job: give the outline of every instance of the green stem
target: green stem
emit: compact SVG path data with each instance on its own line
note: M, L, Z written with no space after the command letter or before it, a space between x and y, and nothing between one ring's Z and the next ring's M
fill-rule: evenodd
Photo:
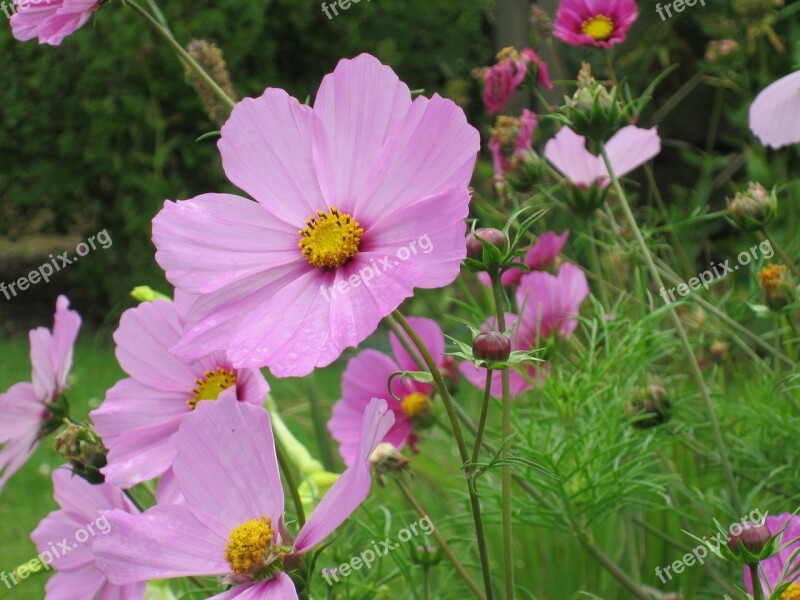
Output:
M476 465L479 457L491 399L492 369L486 369L487 373L481 412L478 425L477 433L475 433L475 444L473 448L473 452L471 462L472 466Z
M235 101L229 97L226 93L211 77L188 53L175 39L169 31L159 21L133 0L121 0L123 4L141 15L191 69L195 71L202 80L206 83L225 105L232 109L235 105Z
M748 565L750 572L753 591L753 600L763 600L763 593L758 576L758 563Z
M502 520L504 555L504 568L506 596L507 600L513 600L515 594L513 556L513 531L511 498L512 486L511 466L507 463L502 466L501 473L502 513ZM511 416L510 374L508 368L504 368L501 372L502 396L502 419L503 457L507 458L511 452L509 439L512 435ZM500 333L505 333L506 327L502 285L500 275L497 269L489 272L491 278L497 323Z
M589 238L589 258L593 272L597 275L597 286L603 307L608 310L611 306L607 290L605 285L598 252L594 243L596 240L596 235L593 221L594 217L587 219L587 234Z
M284 482L289 489L295 508L298 524L298 528L302 528L305 523L305 515L303 506L296 481L290 465L288 461L280 439L276 437L275 444L276 454Z
M437 527L433 527L432 534L442 549L445 555L451 563L456 571L461 577L476 597L483 600L485 596L464 566L462 565L457 556L447 543ZM395 477L394 479L402 494L418 515L422 518L426 517L430 518L428 513L416 499L399 477Z
M643 590L626 572L621 569L619 565L592 542L584 532L580 531L577 537L583 548L626 589L636 598L640 600L652 600L652 597Z
M131 489L126 489L122 491L128 499L129 499L139 512L144 512L145 509L138 500L133 494Z
M455 437L462 464L462 470L466 468L469 458L464 437L454 406L454 402L436 363L425 344L399 311L395 310L391 315L418 349L421 356L433 378L437 389L441 397ZM482 571L487 600L493 600L493 595L490 566L484 528L481 513L480 501L468 481L467 482L469 495Z
M683 325L674 307L670 304L667 309L684 350L693 376L699 386L715 442L720 458L723 472L728 485L732 503L736 514L742 514L742 506L731 465L716 413L713 401ZM628 202L621 185L614 171L606 150L605 143L600 145L602 155L621 207L643 255L645 261L659 290L665 287L660 274Z

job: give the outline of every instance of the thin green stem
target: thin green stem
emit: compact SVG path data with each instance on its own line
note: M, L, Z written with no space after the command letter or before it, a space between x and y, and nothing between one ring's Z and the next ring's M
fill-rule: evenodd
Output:
M454 406L454 402L434 358L424 343L415 331L399 311L395 310L392 315L395 320L417 348L434 380L435 385L441 397L452 428L462 463L462 471L466 468L469 458L466 444ZM480 501L468 481L467 482L469 495L482 571L487 600L493 600L493 595L490 566L484 528L481 513Z
M167 29L154 17L149 13L134 0L121 0L123 4L141 15L191 69L195 71L198 75L211 89L225 105L232 109L235 105L235 102L191 56L175 39L168 29Z
M742 507L732 468L716 414L714 404L688 337L679 316L673 305L668 305L668 312L684 349L693 376L699 386L717 449L720 456L722 469L729 488L732 503L736 514L742 514ZM662 278L634 216L622 187L614 171L604 143L600 143L601 152L621 207L643 255L645 261L658 288L665 288Z
M296 481L290 465L288 461L280 439L276 438L275 443L276 454L284 482L289 489L295 508L299 528L302 528L305 523L305 515L303 506Z
M122 491L125 495L137 509L140 512L144 512L145 508L141 504L138 499L134 496L131 489L126 489Z
M505 586L507 600L513 600L515 594L513 556L513 536L512 505L511 501L512 487L511 465L507 463L501 467L502 516ZM503 458L507 457L511 454L510 439L512 434L511 419L510 373L508 368L504 368L501 372L502 398L502 418ZM505 333L506 327L503 291L500 274L496 269L489 272L491 280L498 328L501 333Z
M609 309L611 305L609 299L608 292L605 285L598 252L594 242L597 240L593 221L594 217L587 219L587 235L589 239L589 258L593 272L597 275L597 286L602 304L605 309Z
M477 464L479 456L486 424L491 399L492 369L486 369L487 373L481 412L479 419L477 432L475 435L475 443L472 456L471 463L473 465Z
M753 591L753 600L763 600L763 591L762 591L758 575L758 563L748 565L750 572Z
M764 237L778 254L784 262L796 276L800 277L800 270L797 266L779 244L778 245L773 236L769 235L765 228L762 232Z
M432 534L444 553L455 569L476 597L483 600L485 597L483 593L464 566L462 565L454 551L449 546L437 527L433 527ZM418 515L422 518L426 517L430 518L428 513L417 500L405 484L398 477L393 478L403 495Z

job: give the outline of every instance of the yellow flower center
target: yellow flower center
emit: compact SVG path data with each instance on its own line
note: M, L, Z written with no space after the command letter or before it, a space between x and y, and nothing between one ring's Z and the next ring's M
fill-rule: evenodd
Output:
M333 205L329 212L317 211L316 215L308 219L306 227L298 232L302 237L298 245L312 266L322 269L333 269L339 267L350 259L357 253L364 230L351 215L339 212Z
M259 567L267 565L270 554L269 550L272 545L274 534L272 527L272 520L262 515L259 520L253 519L249 520L233 529L230 534L228 543L225 550L225 558L236 575L252 575Z
M779 598L779 600L800 600L800 583L793 583L783 592Z
M608 39L611 35L614 29L614 23L610 18L602 14L598 14L582 23L581 29L584 34L587 34L599 41Z
M206 372L205 377L195 380L196 386L190 392L194 395L187 402L193 411L199 402L205 400L217 400L221 392L237 384L237 379L235 373L222 368L217 368L216 370Z
M403 413L408 417L412 418L425 413L429 408L429 404L430 404L428 396L420 392L414 392L402 398L401 405Z
M762 269L762 270L759 274L759 280L762 288L768 291L773 290L778 287L783 277L785 267L780 265L768 265Z

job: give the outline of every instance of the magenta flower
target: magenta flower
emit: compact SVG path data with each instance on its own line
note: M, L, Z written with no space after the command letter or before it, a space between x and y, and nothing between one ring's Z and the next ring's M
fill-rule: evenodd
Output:
M503 110L518 88L523 82L530 69L536 69L538 82L549 89L553 87L549 77L549 72L546 63L540 59L534 50L530 48L524 48L520 53L514 47L508 47L498 53L496 64L481 71L485 85L483 100L488 113L493 114Z
M74 598L108 600L139 600L145 596L145 582L133 582L124 586L117 586L108 582L96 566L92 548L96 540L109 533L109 523L101 511L117 509L133 516L139 512L120 489L108 484L92 485L65 468L58 468L52 474L55 499L61 509L51 513L42 520L31 536L43 561L52 566L57 572L47 583L45 600L61 600ZM63 541L68 544L66 549L58 543Z
M635 0L561 0L554 24L553 35L568 45L577 46L591 46L608 48L625 40L626 34L637 18L638 14Z
M258 406L263 405L269 386L257 369L235 369L224 353L217 352L193 362L183 361L170 353L169 349L179 341L184 332L184 312L191 302L177 294L175 304L164 300L143 303L124 312L114 336L117 358L122 368L130 377L122 380L109 390L102 405L90 413L96 429L108 449L108 464L102 470L108 482L121 487L128 487L164 474L170 467L175 455L175 448L171 440L184 417L205 400L216 400L227 395Z
M542 234L526 254L523 261L531 271L546 270L553 264L565 245L570 231L565 229L561 234L557 234L553 231L548 231ZM521 269L511 269L501 274L501 284L506 287L517 285L524 274ZM478 274L479 280L486 285L491 285L491 281L487 273L482 272Z
M345 348L359 344L416 288L438 288L455 280L467 251L464 239L470 194L467 188L479 147L479 135L454 103L438 96L412 98L409 89L390 69L368 54L343 61L323 80L312 109L278 89L268 88L260 98L240 101L223 129L219 147L227 177L254 197L258 202L227 194L207 194L187 201L167 202L153 223L153 238L158 250L156 257L171 282L184 291L201 295L188 314L186 333L174 350L189 360L226 349L234 367L269 367L275 376L302 376L335 360Z
M212 403L204 403L184 420L174 438L177 454L173 469L185 503L178 505L158 505L137 516L118 510L107 513L111 532L95 542L94 549L98 566L111 582L121 586L141 580L195 576L218 576L236 587L213 598L226 600L237 597L250 600L297 599L294 584L284 572L284 559L290 564L319 544L350 516L368 495L371 485L369 457L395 421L384 400L373 399L363 416L357 461L344 472L317 506L294 541L284 526L284 495L279 473L269 415L265 410L233 399L229 396Z
M577 187L584 189L596 184L599 188L605 188L610 182L610 177L602 156L595 156L586 149L586 139L565 126L545 146L545 157ZM644 129L633 126L626 126L618 131L605 145L614 173L618 177L622 177L655 156L660 152L660 139L655 128Z
M800 143L800 118L796 115L800 114L800 71L796 71L774 82L761 91L752 103L749 112L749 123L751 129L764 145L779 148L786 145Z
M764 592L767 598L781 581L781 576L786 565L792 559L792 563L786 570L787 578L782 582L793 581L791 585L780 597L789 599L797 597L800 592L800 555L792 557L800 548L800 516L794 516L788 513L775 516L769 516L765 517L765 523L771 535L775 536L788 523L781 537L781 546L794 541L775 555L760 562L759 573L759 579ZM753 584L748 567L744 565L744 580L745 588L751 595L753 592Z
M394 358L373 349L365 350L349 361L342 377L342 398L335 403L328 427L334 439L339 442L339 451L346 465L350 466L358 455L361 419L372 398L386 395L390 376L396 371L419 371L418 366L393 333L389 335ZM431 384L417 382L407 378L395 377L392 381L392 392L402 400L388 399L388 407L395 415L394 424L382 441L390 443L400 450L407 443L414 449L417 439L414 433L415 426L424 422L429 410L433 389ZM409 317L408 321L423 341L440 367L445 368L445 340L439 325L431 319Z
M498 117L497 123L493 130L488 146L493 158L494 174L494 179L497 184L503 182L506 174L517 169L532 150L532 138L538 123L537 115L528 109L523 109L520 119L504 116Z
M81 323L78 313L69 309L69 300L63 295L58 297L52 333L42 326L29 332L32 383L17 383L0 396L0 445L0 492L8 480L30 458L44 434L48 419L55 418L51 411L56 408L54 404L67 387L67 379L72 363L73 348ZM55 427L61 425L60 419L56 419Z
M541 271L535 271L522 275L516 294L516 300L519 314L506 314L506 327L511 330L512 350L529 350L541 347L544 339L556 335L562 338L570 337L576 328L580 306L589 293L588 281L580 268L570 263L564 263L556 275ZM544 369L538 370L531 366L527 368L529 379L514 370L510 372L511 394L515 396L530 388L529 378L543 377ZM463 362L460 367L462 375L475 386L482 390L486 381L486 370L471 363ZM501 398L501 371L494 371L492 375L491 396ZM497 331L493 318L482 329L489 331Z
M10 20L13 35L17 40L26 41L37 37L40 44L60 45L63 39L85 24L91 16L101 5L101 0L13 0L17 10Z

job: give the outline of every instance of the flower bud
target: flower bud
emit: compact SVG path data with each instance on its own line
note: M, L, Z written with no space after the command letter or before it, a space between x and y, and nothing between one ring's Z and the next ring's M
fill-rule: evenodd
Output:
M382 476L388 473L399 473L407 469L411 461L400 453L391 443L384 442L378 445L369 458L369 461L375 471L377 483L382 487L384 486Z
M511 351L511 343L508 337L498 332L482 332L475 337L473 344L473 355L475 359L482 360L489 362L500 362L505 361L509 358Z
M486 241L494 245L502 252L506 250L507 239L503 232L494 228L480 228L467 235L467 253L468 257L478 261L482 260L484 246L481 239Z
M652 382L650 385L635 392L632 399L626 406L626 411L632 426L638 429L648 429L666 423L670 417L670 405L666 391L661 385Z
M584 63L578 76L578 86L574 95L561 110L562 114L566 117L568 125L578 134L598 143L603 141L612 133L616 131L630 120L627 109L617 98L618 92L617 87L612 87L610 91L602 84L597 82L591 75L591 68L588 63Z
M732 526L732 529L738 530L738 533L731 532L727 540L728 547L737 557L741 551L741 545L746 550L752 554L757 555L761 553L767 543L772 537L766 525L750 521L745 521L740 524Z
M84 424L80 425L73 423L68 423L66 429L57 435L54 441L54 450L62 456L70 465L74 473L92 484L99 484L104 482L104 476L99 470L106 466L106 459L107 451L100 439L90 427Z
M796 285L787 267L783 265L768 265L758 275L760 285L766 305L773 311L779 311L788 305L794 302L796 298Z
M728 213L729 219L740 228L753 230L762 228L773 219L777 211L777 198L774 191L767 191L761 184L750 182L747 190L743 192L737 192L733 199L727 199Z

